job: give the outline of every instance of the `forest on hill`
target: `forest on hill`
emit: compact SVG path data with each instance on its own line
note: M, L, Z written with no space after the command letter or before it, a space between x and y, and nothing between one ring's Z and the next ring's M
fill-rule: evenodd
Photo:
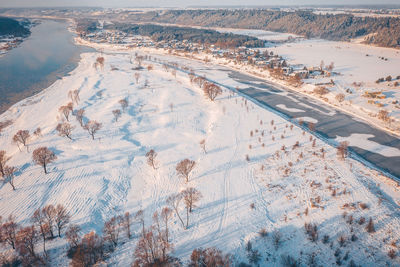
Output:
M302 35L308 38L321 38L331 40L349 41L350 39L368 35L366 43L387 47L400 48L400 18L392 17L357 17L350 14L339 14L335 15L329 14L319 15L309 11L296 11L290 12L259 9L224 10L219 9L217 10L172 10L160 12L153 11L144 13L129 13L129 19L132 21L145 21L163 23L169 23L185 25L192 25L210 27L220 27L239 28L256 29L290 33Z
M16 37L22 37L26 36L30 34L30 30L19 22L19 21L10 18L0 17L0 36L5 35L12 35Z

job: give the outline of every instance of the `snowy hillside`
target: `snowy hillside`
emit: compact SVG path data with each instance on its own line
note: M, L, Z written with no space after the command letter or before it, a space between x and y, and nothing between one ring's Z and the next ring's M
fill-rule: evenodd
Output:
M188 75L180 70L165 69L158 61L168 59L172 56L152 55L151 60L143 60L143 69L135 71L136 63L131 61L136 51L116 53L84 53L77 69L39 94L17 104L0 116L0 121L13 120L12 124L2 131L0 137L0 150L5 150L11 159L7 164L18 168L15 178L15 192L7 182L0 186L0 214L4 219L13 214L21 225L28 226L35 210L50 204L63 204L71 215L71 222L82 227L81 236L93 231L102 236L104 222L115 216L129 212L131 216L132 239L121 233L117 246L103 258L111 266L130 266L134 259L135 248L141 235L141 222L133 216L140 210L144 211L145 227L151 227L153 214L168 206L167 198L190 187L198 189L202 196L190 215L188 229L184 229L175 212L171 218L170 235L173 248L170 254L181 259L183 265L187 266L193 249L214 247L232 255L234 267L241 262L255 266L284 266L293 261L301 266L359 265L364 266L394 266L400 264L397 256L400 236L397 230L400 226L399 218L400 188L398 184L352 159L338 160L336 149L318 140L309 132L256 105L224 88L214 102L205 97L201 88L190 82ZM85 109L83 123L94 120L103 124L93 140L72 114L68 117L73 128L71 139L57 135L56 125L66 119L59 111L59 107L72 102L68 95L71 90L79 90L79 99L72 110ZM68 244L64 238L49 239L46 243L51 266L68 266L71 260L67 256ZM32 162L32 151L45 145L56 154L57 160L48 165L48 174ZM176 167L180 161L187 158L196 162L187 182L177 174ZM31 136L28 142L29 152L13 143L11 138L19 130L30 130ZM157 153L154 168L147 163L146 153L152 149ZM181 218L187 219L183 202L177 207ZM104 57L104 67L93 65L98 57ZM5 243L2 249L4 253L16 253ZM365 229L371 217L375 231ZM128 105L124 111L119 101L126 98ZM121 110L121 115L116 121L113 110ZM36 246L37 254L43 251L39 240ZM33 131L39 127L43 135L33 135ZM202 68L207 66L196 63L189 67ZM204 138L205 152L200 144ZM393 249L394 257L389 256Z

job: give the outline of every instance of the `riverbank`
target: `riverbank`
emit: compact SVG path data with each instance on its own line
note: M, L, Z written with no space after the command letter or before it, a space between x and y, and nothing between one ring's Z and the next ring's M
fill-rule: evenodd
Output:
M77 66L82 52L92 50L85 47L78 46L73 42L74 34L68 30L70 23L69 21L63 21L47 20L43 19L40 24L32 28L32 32L30 36L17 47L11 50L0 59L0 113L5 111L14 104L23 99L33 95L48 87L62 77L66 75Z

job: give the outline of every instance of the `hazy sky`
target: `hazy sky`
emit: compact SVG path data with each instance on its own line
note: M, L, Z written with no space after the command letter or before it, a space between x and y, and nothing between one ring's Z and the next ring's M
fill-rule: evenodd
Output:
M334 4L338 5L347 4L362 4L366 5L377 4L400 4L400 0L245 0L247 1L239 0L0 0L0 7L23 7L66 6L83 6L124 7L154 6L169 7L184 7L192 5L214 6L217 5L293 5L309 5L313 4L318 5L329 5Z

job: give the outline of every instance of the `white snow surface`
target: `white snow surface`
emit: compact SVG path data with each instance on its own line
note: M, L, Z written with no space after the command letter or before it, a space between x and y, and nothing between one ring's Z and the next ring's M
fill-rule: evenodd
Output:
M152 214L164 208L168 196L190 186L198 189L204 195L191 215L189 229L183 230L176 216L172 220L171 235L174 246L173 255L187 262L193 249L201 247L215 247L232 254L236 262L248 262L245 244L250 240L261 257L260 266L282 266L281 255L291 255L307 267L311 254L316 253L315 261L321 266L333 266L336 260L334 253L339 248L342 260L346 265L351 260L364 266L399 265L399 259L392 260L386 255L392 247L391 242L399 242L399 212L400 195L398 184L354 160L339 161L336 156L336 150L318 139L313 147L310 135L297 127L290 128L290 123L278 116L226 90L213 102L206 99L200 88L190 83L187 75L179 71L176 78L162 68L161 64L152 62L154 70L133 71L130 58L136 51L110 54L82 53L82 59L77 69L39 94L18 103L0 116L0 120L13 119L13 124L5 129L0 136L0 145L12 158L8 164L21 169L15 178L16 192L7 183L0 187L0 214L4 217L13 214L21 224L28 225L33 211L48 204L64 204L70 213L73 223L79 224L85 233L94 230L101 234L105 220L127 211L133 214L140 209L144 209L146 225L150 227ZM57 108L70 102L68 92L77 88L80 92L80 101L73 109L85 108L85 122L88 118L101 122L103 126L93 141L73 117L69 118L75 128L71 140L58 136L55 127L62 119ZM140 231L139 223L135 222L131 226L136 235L131 239L122 238L120 244L106 261L111 266L129 266L133 260L133 253ZM49 165L49 174L45 175L41 167L33 164L30 152L41 146L47 146L57 154L57 161ZM68 266L69 260L66 256L67 245L63 238L49 241L51 266ZM200 63L160 54L151 56L190 65L196 72L206 68L211 78L229 83L226 73ZM19 150L10 140L18 129L28 129L32 133L38 126L42 129L43 137L32 137L29 143L29 152ZM185 158L196 160L196 166L187 184L175 172L176 163ZM305 222L318 224L319 239L316 243L309 240L304 230ZM119 108L118 100L128 98L129 106L116 123L113 118L112 110ZM361 217L374 218L376 233L370 234L365 231L365 225L356 223ZM157 169L153 170L146 162L145 153L151 149L157 152ZM105 57L104 70L96 70L92 65L100 54ZM280 246L273 246L273 231L282 234ZM207 153L203 153L199 143L202 138L206 140ZM345 246L341 247L337 240L342 235L347 239ZM258 233L264 227L269 234L264 239ZM321 240L324 235L329 235L329 242L325 245ZM136 84L134 72L141 72L140 80ZM357 241L349 241L352 232L358 237ZM360 202L368 204L368 209L360 209ZM350 215L354 218L353 224L346 223ZM343 259L346 252L350 252L348 259ZM292 148L298 140L300 147ZM236 82L230 81L230 86L236 86ZM149 86L143 87L147 78ZM111 71L111 65L119 69Z

